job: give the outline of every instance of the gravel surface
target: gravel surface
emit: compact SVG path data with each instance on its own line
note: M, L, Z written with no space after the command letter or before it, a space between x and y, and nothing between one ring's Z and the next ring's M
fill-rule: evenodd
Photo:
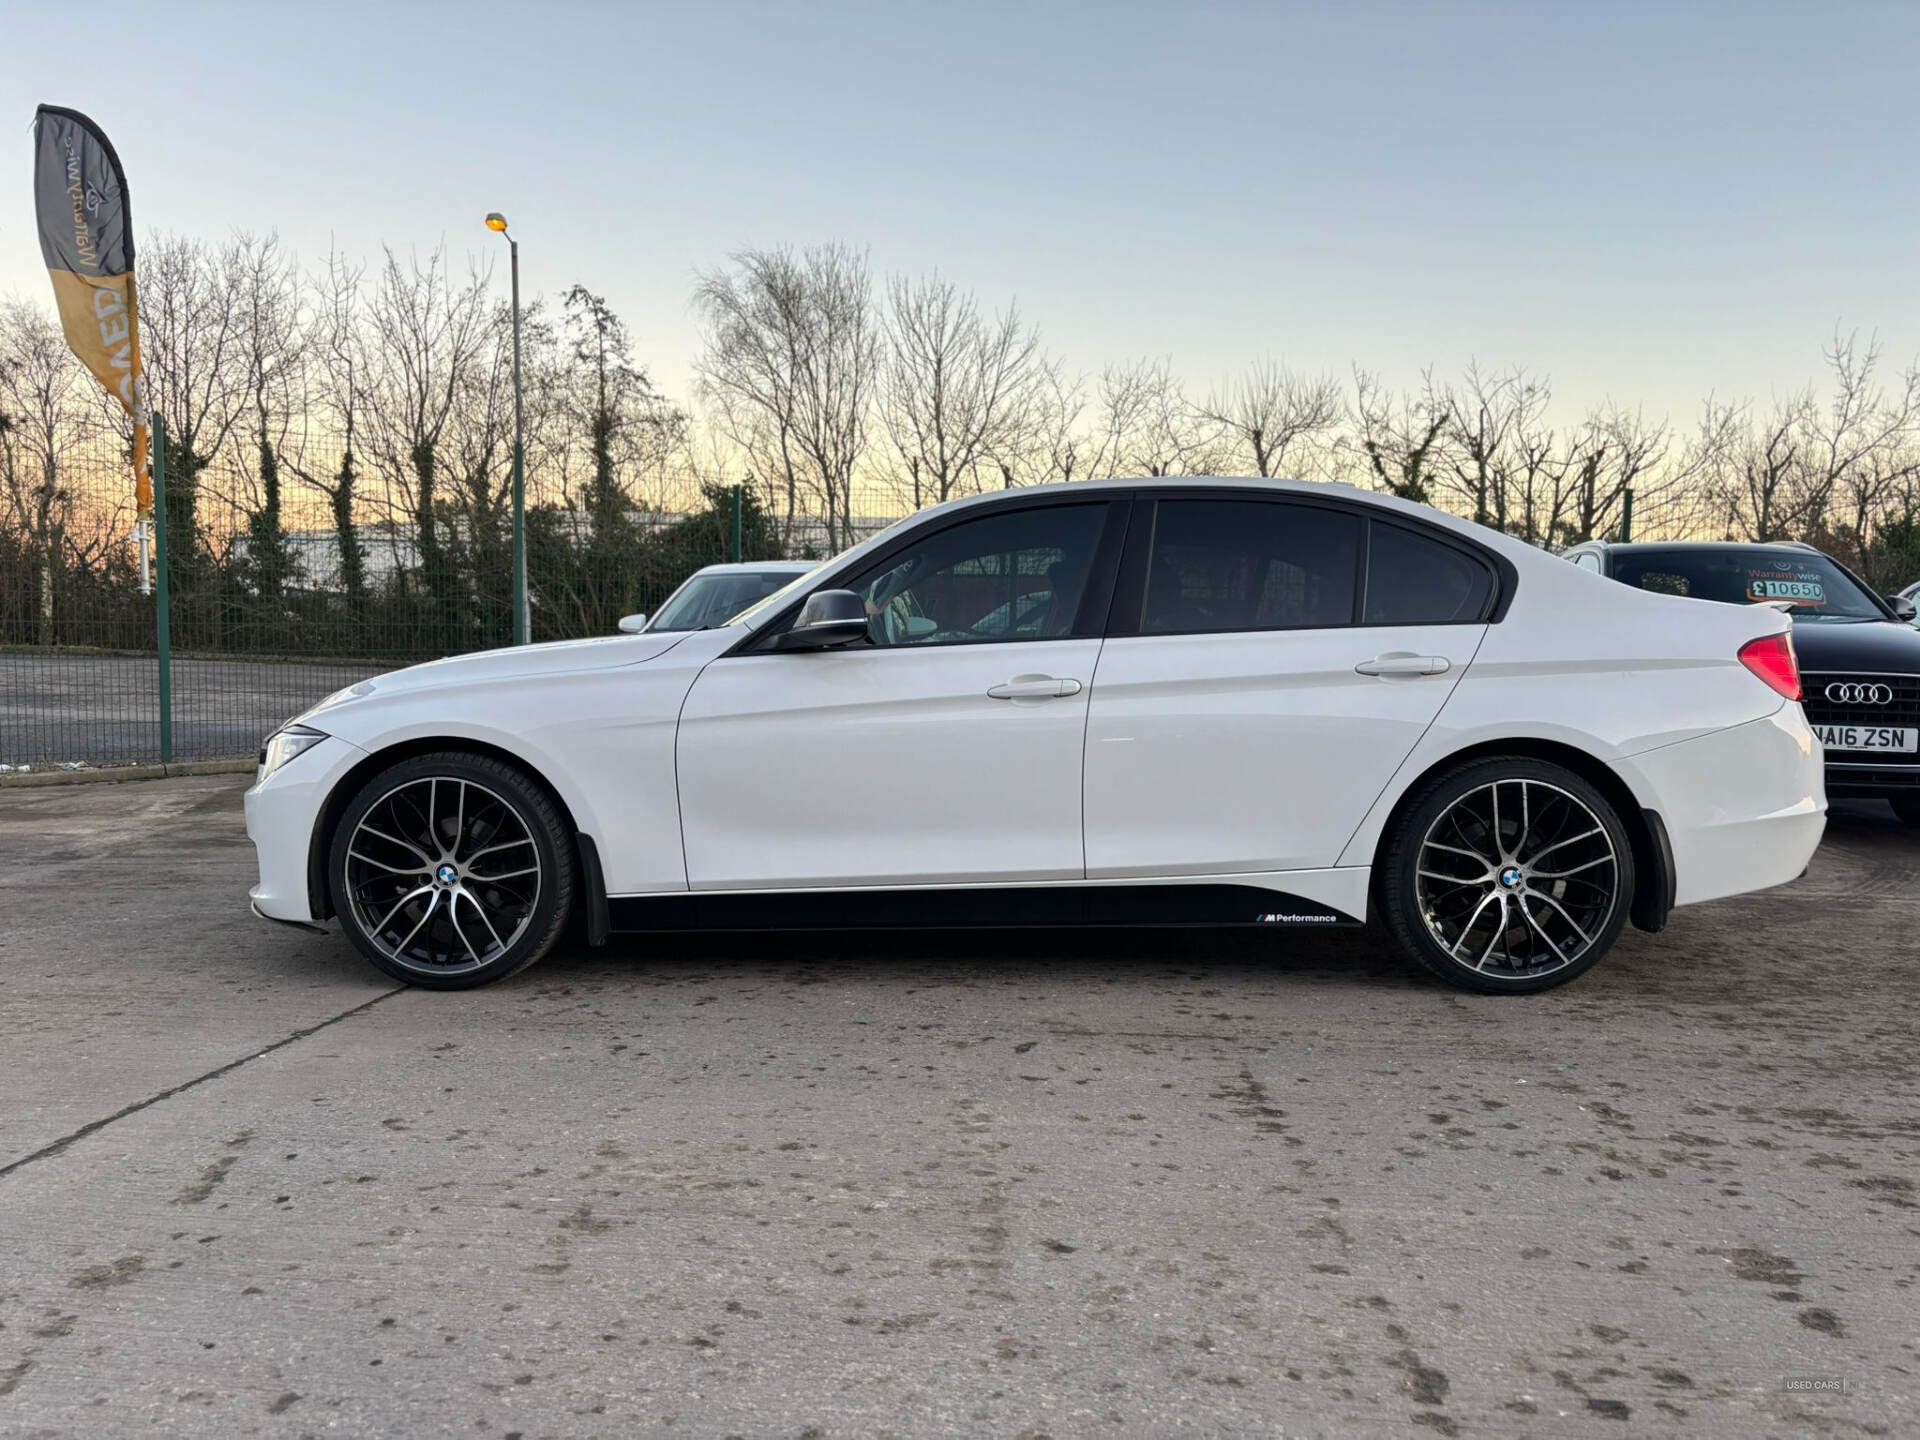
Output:
M1454 994L1398 965L1374 937L1089 932L668 940L568 952L497 988L463 995L395 990L344 944L250 920L238 777L0 792L0 1433L633 1435L1079 1434L1903 1436L1920 1428L1920 1102L1915 1081L1920 839L1871 806L1838 813L1808 877L1777 892L1680 912L1663 936L1630 935L1598 970L1565 991L1511 1001ZM1849 1394L1790 1391L1787 1376L1844 1380Z

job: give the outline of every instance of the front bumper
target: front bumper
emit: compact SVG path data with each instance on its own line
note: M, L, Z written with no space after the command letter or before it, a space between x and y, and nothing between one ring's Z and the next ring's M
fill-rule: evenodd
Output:
M250 901L250 910L258 918L280 925L300 930L311 934L324 935L328 933L324 925L298 920L284 919L267 914L261 908L257 901Z
M244 797L247 832L256 850L258 881L249 892L252 909L259 917L312 927L315 921L309 894L309 859L317 817L341 776L366 757L366 752L339 737L330 736L249 789Z
M1803 873L1822 837L1827 809L1821 749L1799 705L1790 703L1766 718L1613 762L1644 805L1659 812L1667 828L1674 859L1676 907L1785 884Z
M1920 764L1893 764L1865 762L1845 762L1829 760L1826 769L1826 786L1830 798L1888 798L1896 794L1920 794Z

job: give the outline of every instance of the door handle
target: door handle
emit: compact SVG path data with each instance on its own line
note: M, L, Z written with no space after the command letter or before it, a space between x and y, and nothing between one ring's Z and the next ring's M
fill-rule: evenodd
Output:
M1006 700L1027 700L1061 698L1078 694L1083 687L1077 679L1035 675L1018 676L1010 681L990 687L986 693L990 698Z
M1357 673L1383 678L1428 676L1444 673L1451 668L1449 659L1443 656L1419 655L1403 652L1389 652L1361 662L1354 667Z

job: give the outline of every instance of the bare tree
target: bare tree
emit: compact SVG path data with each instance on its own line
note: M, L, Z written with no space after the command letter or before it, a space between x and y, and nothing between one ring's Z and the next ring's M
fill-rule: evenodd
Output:
M44 310L15 299L0 305L0 470L10 522L23 533L36 564L37 644L55 643L56 583L63 530L73 508L72 490L62 484L65 464L86 440L88 410L85 390L91 382L72 357L61 329Z
M414 532L425 591L436 600L443 631L454 628L456 575L452 539L441 528L443 444L461 398L471 395L476 369L498 340L496 311L488 299L488 274L484 268L472 268L464 279L453 278L443 249L431 253L423 265L416 254L404 261L387 249L366 310L369 369L363 410L372 458Z
M1097 419L1087 476L1170 476L1212 473L1221 454L1222 429L1188 402L1169 360L1141 360L1109 366L1102 372L1096 390Z
M1864 549L1868 520L1898 489L1910 466L1905 453L1920 433L1920 372L1910 370L1891 394L1877 382L1880 353L1877 343L1860 344L1856 335L1835 335L1824 356L1833 381L1830 397L1823 406L1810 388L1777 401L1764 415L1756 417L1748 406L1709 408L1707 424L1726 435L1710 478L1730 534L1759 542L1821 533L1835 520L1852 532L1852 543Z
M1861 345L1856 334L1843 337L1836 333L1825 355L1833 380L1833 397L1816 422L1814 432L1818 474L1814 484L1825 492L1824 512L1829 524L1835 524L1854 559L1864 559L1872 521L1882 514L1920 462L1915 446L1920 439L1920 366L1910 367L1892 392L1881 387L1876 378L1882 352L1876 339Z
M1476 522L1506 531L1510 524L1509 510L1526 508L1536 483L1552 484L1549 474L1558 458L1553 433L1542 428L1552 394L1545 381L1519 369L1489 374L1471 363L1461 384L1434 390L1430 377L1422 408L1445 417L1447 444L1436 472L1455 504Z
M563 387L559 395L563 434L574 442L557 458L562 491L570 500L571 539L580 564L564 595L546 597L566 610L573 624L587 633L607 629L632 608L641 579L634 566L648 512L657 509L664 477L684 440L685 416L656 390L645 368L634 360L625 324L603 298L576 284L565 295ZM576 486L564 479L581 470L585 478Z
M323 273L308 279L307 327L302 347L310 361L301 373L303 389L299 413L300 435L287 464L299 480L325 498L337 553L338 581L355 615L361 611L367 590L365 558L356 521L359 482L358 451L363 392L369 371L361 292L364 268L331 253ZM337 448L337 458L324 470L307 462L308 454Z
M983 487L981 470L991 464L993 482L1003 482L1006 464L1023 451L1043 366L1037 333L1023 326L1015 306L991 318L982 313L975 298L936 275L916 281L896 276L888 285L880 384L880 414L902 472L899 490L914 509Z
M258 236L238 235L233 248L234 298L239 311L238 356L245 378L254 464L241 468L247 493L238 504L246 516L247 538L243 578L261 597L278 597L297 567L283 528L282 460L298 399L298 372L304 360L305 324L302 308L302 287L297 264L280 249L277 235Z
M1037 355L1028 384L1020 424L1008 426L1009 435L994 447L992 459L1002 489L1024 484L1065 483L1090 477L1095 446L1083 423L1087 408L1086 377L1068 373L1060 360Z
M239 301L242 268L239 245L233 241L215 250L199 239L156 233L139 252L139 286L143 352L153 409L164 418L167 433L165 522L173 540L171 564L190 578L202 562L198 491L202 475L248 410L249 386L243 339L245 308Z
M1362 474L1362 482L1416 503L1431 504L1446 455L1445 445L1450 417L1447 405L1435 392L1430 374L1422 394L1402 397L1387 390L1376 377L1355 366L1352 420L1354 431L1346 443Z
M687 417L658 391L645 367L634 360L626 327L603 298L576 284L565 295L570 365L569 419L574 433L586 437L592 473L586 488L587 510L612 525L637 507L643 492L663 473L684 444Z
M1339 383L1330 376L1303 376L1267 356L1222 391L1215 392L1199 409L1200 418L1231 437L1234 452L1252 462L1253 473L1263 477L1300 474L1320 468L1305 453L1330 437L1345 415Z
M1667 450L1667 428L1614 406L1592 411L1578 423L1562 428L1551 423L1553 393L1547 380L1520 367L1491 373L1471 364L1461 382L1436 391L1430 383L1420 408L1427 415L1445 414L1446 427L1437 439L1438 472L1444 477L1441 497L1478 522L1540 546L1565 545L1596 536L1623 519L1626 492L1638 484L1645 493ZM1640 497L1650 509L1660 496L1644 493Z
M1705 453L1697 449L1683 452L1676 463L1669 463L1672 435L1666 421L1649 421L1642 412L1612 405L1590 412L1576 435L1551 510L1529 536L1539 543L1565 546L1618 533L1624 522L1628 494L1632 495L1640 533L1663 533L1678 523L1683 530Z
M1816 404L1809 390L1776 401L1770 410L1757 419L1750 405L1709 405L1702 422L1702 432L1716 432L1723 438L1716 451L1711 480L1729 537L1765 543L1789 538L1801 530L1819 525L1824 518L1826 496L1816 480L1817 471L1807 454L1816 422Z
M782 543L791 544L802 488L820 501L828 546L838 549L852 542L852 481L866 448L878 340L866 259L843 245L825 245L802 250L747 251L735 256L731 269L700 277L694 299L703 321L705 347L696 367L702 389L714 406L717 420L784 500Z

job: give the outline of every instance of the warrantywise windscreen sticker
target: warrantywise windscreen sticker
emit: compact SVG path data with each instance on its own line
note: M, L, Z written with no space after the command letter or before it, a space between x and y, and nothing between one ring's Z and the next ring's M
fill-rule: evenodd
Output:
M1818 607L1828 603L1824 586L1817 572L1799 570L1789 566L1749 568L1747 594L1752 601L1789 601L1797 606Z

